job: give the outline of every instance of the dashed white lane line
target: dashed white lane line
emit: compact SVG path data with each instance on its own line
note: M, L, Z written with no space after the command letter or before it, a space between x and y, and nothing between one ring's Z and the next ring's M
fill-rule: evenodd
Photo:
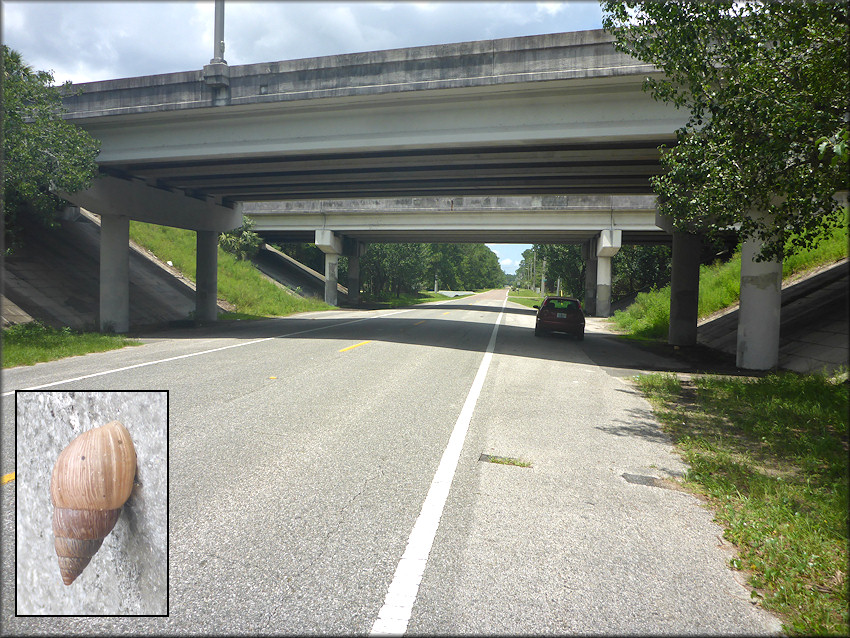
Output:
M125 371L208 354L225 350L253 345L275 339L295 336L369 320L377 318L383 318L411 311L415 308L410 308L380 315L375 315L361 319L335 324L331 326L322 326L290 333L286 333L270 337L220 347L192 353L185 354L103 371L21 389L23 391L36 390ZM14 394L16 389L2 393L1 397L5 397Z
M454 476L472 416L493 355L497 334L507 300L506 296L495 324L486 350L470 390L443 454L421 510L408 540L405 551L397 566L383 605L371 630L371 635L403 635L406 631L431 549Z

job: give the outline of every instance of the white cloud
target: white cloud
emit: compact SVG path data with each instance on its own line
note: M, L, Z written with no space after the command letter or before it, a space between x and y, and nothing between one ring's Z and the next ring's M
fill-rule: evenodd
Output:
M514 264L513 260L509 258L505 258L500 260L500 264L503 266L510 266Z
M601 28L601 9L596 2L337 2L229 2L225 3L225 59L232 65L268 62L349 53L588 29ZM215 4L210 0L199 2L37 2L26 0L5 0L0 7L3 13L3 42L20 52L27 63L37 69L55 71L57 83L67 79L78 82L201 69L213 57L212 36Z

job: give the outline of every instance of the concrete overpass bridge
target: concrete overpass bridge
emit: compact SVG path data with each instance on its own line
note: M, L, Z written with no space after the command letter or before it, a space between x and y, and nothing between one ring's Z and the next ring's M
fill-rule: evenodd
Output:
M85 192L65 195L69 201L102 216L100 323L126 332L130 320L127 266L129 218L197 230L197 316L202 319L215 319L217 233L240 225L244 202L424 197L501 197L650 195L649 177L660 172L658 145L672 143L687 114L654 100L640 89L644 78L658 70L615 51L610 37L602 29L236 66L215 59L202 70L80 84L64 100L68 118L102 141L99 165L104 176ZM671 341L691 344L696 339L695 236L673 233L674 279ZM611 256L622 237L606 223L588 244L588 258ZM344 249L346 237L323 225L316 242L331 256Z
M486 197L476 196L341 200L303 200L244 203L243 212L255 223L254 230L268 240L282 242L315 242L326 252L326 300L336 304L336 281L327 275L334 272L339 253L349 256L349 301L356 301L359 288L359 257L368 242L435 242L540 243L581 244L588 262L585 299L587 312L604 316L610 314L611 258L622 244L649 243L669 243L672 237L656 225L655 195L548 195L544 196ZM339 246L333 241L340 238Z

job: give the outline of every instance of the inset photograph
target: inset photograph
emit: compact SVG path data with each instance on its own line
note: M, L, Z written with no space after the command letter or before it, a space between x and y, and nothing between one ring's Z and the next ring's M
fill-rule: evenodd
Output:
M16 434L16 616L168 616L168 391L17 391L15 404Z

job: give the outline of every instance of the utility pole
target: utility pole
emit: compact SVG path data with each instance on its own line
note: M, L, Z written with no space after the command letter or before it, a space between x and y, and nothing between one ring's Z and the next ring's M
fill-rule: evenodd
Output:
M536 249L533 252L533 259L531 283L531 289L536 292L535 288L536 284Z
M214 44L213 58L211 59L210 64L225 63L224 56L225 45L224 38L224 0L215 0Z
M542 296L546 294L545 290L546 276L546 258L544 255L543 261L543 265L541 275L541 287L540 292Z
M223 56L225 47L224 38L224 0L215 0L214 46L213 57L208 65L204 66L203 72L204 82L212 90L212 106L218 106L230 105L230 71L227 63Z

